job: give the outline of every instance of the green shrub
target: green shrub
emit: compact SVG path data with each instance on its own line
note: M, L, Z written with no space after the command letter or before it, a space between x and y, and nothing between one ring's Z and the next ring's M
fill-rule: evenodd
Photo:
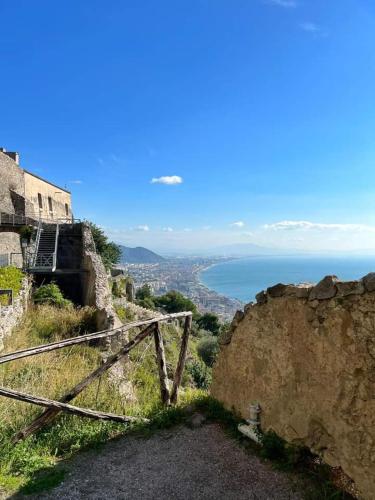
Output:
M22 271L12 266L0 268L0 289L13 289L13 298L17 297L19 293L22 286L22 280L24 276ZM0 297L0 304L2 300L6 297Z
M189 299L179 292L173 290L160 297L154 297L153 299L157 307L164 309L168 313L174 313L186 311L190 311L195 314L197 313L197 309L194 303Z
M114 307L117 314L121 322L124 323L130 322L135 320L137 318L136 317L133 311L132 311L128 308L124 306L119 306L115 305Z
M35 303L48 304L63 308L72 306L72 302L64 298L64 297L60 289L56 283L51 283L44 285L40 286L33 294L33 299Z
M202 362L198 360L197 361L193 361L187 364L186 368L188 373L189 373L196 388L201 389L207 390L210 385L212 380L211 369Z
M199 325L200 329L206 330L210 332L215 336L219 335L220 329L220 323L219 319L217 315L213 313L205 313L197 319L197 324Z
M27 240L28 244L30 242L34 231L32 227L30 226L22 226L19 232L21 239L23 239Z
M143 286L139 288L136 292L136 299L139 300L143 300L147 298L153 298L152 293L152 291L150 285L146 284L143 285Z
M212 367L215 361L219 351L219 346L217 338L218 337L211 336L205 337L201 339L197 345L197 352L199 356L202 360L207 366Z
M101 257L104 265L107 270L114 266L116 264L120 262L121 256L121 248L113 242L109 241L103 230L98 226L92 222L88 222L95 243L96 251Z

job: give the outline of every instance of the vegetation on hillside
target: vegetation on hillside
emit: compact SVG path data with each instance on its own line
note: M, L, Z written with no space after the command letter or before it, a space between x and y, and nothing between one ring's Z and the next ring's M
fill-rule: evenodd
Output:
M121 251L120 247L115 242L109 241L103 230L98 226L92 222L88 222L90 226L92 234L94 240L97 253L101 256L103 263L107 270L120 262L121 255Z
M0 493L2 488L9 490L25 487L27 492L38 488L39 474L42 469L46 469L47 479L43 480L43 487L61 480L61 475L56 475L54 467L57 461L87 446L95 445L127 430L129 426L112 422L104 422L62 414L50 426L15 446L11 442L12 436L30 422L42 410L38 407L0 397ZM152 335L130 353L130 362L120 366L123 377L109 373L83 391L73 402L74 405L125 415L159 418L161 410L158 372L155 361L154 340ZM0 386L53 399L58 399L88 374L101 364L102 356L99 347L83 344L0 365ZM5 352L41 344L95 331L95 310L91 308L58 307L45 303L30 307L22 325L15 330L7 343ZM182 330L177 323L162 326L166 354L168 375L172 380L178 357ZM184 374L181 391L181 401L189 400L197 387L206 387L188 368ZM196 339L192 338L188 348L187 365L199 362L196 351ZM123 322L132 320L124 309ZM134 336L135 332L130 332L130 337ZM38 289L34 295L39 296Z
M0 268L0 289L13 289L13 296L15 299L18 295L22 287L22 280L24 276L23 272L16 267L10 266ZM5 298L0 296L0 305L6 301L2 302Z
M12 444L12 436L40 413L40 408L0 397L0 495L18 490L23 494L35 493L54 487L63 480L65 472L61 459L69 457L81 449L100 445L112 437L127 432L135 432L147 435L159 429L183 423L189 424L192 411L199 411L205 414L208 421L220 422L230 434L252 453L260 453L266 459L272 459L281 468L300 472L303 481L307 480L306 489L306 498L317 499L351 498L339 492L332 486L328 469L320 469L312 459L306 467L307 453L298 448L289 446L272 432L265 434L262 450L237 432L239 419L202 391L194 388L208 389L212 370L196 356L200 341L207 339L218 339L210 332L199 329L199 322L195 321L187 357L187 368L184 374L180 396L180 402L176 407L162 408L160 404L158 376L153 346L153 337L148 338L131 352L130 359L123 367L125 376L122 380L108 373L78 396L73 403L78 406L121 414L137 415L149 418L150 423L127 426L119 423L98 421L62 414L49 426L16 445ZM72 347L0 365L0 385L32 394L58 399L102 362L102 357L99 349L93 346L78 345ZM31 306L22 325L15 330L5 352L88 333L95 329L95 310L91 308L58 307L48 304ZM166 354L168 376L172 378L180 346L181 330L178 324L162 325ZM123 321L128 320L126 308L123 308ZM207 328L208 322L201 323ZM306 469L309 476L306 480Z
M33 299L36 304L45 304L54 305L58 307L68 307L72 306L72 302L65 298L62 293L57 284L52 282L48 284L41 286L34 291L33 295Z
M161 296L156 296L152 294L152 290L147 283L137 290L136 295L137 303L143 307L151 309L161 309L168 313L173 313L185 311L190 311L197 315L197 307L192 301L179 292L172 290Z
M203 367L201 363L195 363L194 367L190 367L190 372L198 382L199 387L207 387L211 378L211 374L210 370L214 363L218 354L219 350L218 336L225 332L228 327L228 323L221 323L217 315L210 312L200 314L195 304L188 298L179 292L175 291L171 291L161 296L154 296L149 285L145 284L136 291L136 299L138 304L146 308L159 310L167 313L171 313L185 311L193 311L193 317L192 333L197 340L197 353L200 359L207 366Z

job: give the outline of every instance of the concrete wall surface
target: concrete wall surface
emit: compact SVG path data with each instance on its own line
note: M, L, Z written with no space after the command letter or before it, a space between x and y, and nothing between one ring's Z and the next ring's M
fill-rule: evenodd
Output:
M341 466L345 473L353 479L364 497L369 500L375 498L375 273L371 273L359 281L341 282L335 277L327 277L315 286L276 285L257 295L258 304L250 304L236 314L229 333L221 339L221 350L213 371L212 395L224 403L227 408L236 410L245 418L249 418L249 405L257 401L261 408L261 425L263 431L271 429L289 442L307 446L332 466Z

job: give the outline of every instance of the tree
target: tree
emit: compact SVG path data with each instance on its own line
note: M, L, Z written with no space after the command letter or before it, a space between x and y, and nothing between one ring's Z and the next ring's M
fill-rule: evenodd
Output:
M219 346L218 342L217 337L209 336L204 338L200 340L197 346L197 352L199 356L202 360L207 366L212 367L215 361L219 351Z
M185 311L191 311L194 315L198 310L193 302L179 292L173 290L168 292L164 295L159 297L154 297L154 301L157 307L161 307L163 309L168 313L173 313Z
M156 298L152 295L152 291L150 286L149 284L145 284L137 290L136 294L136 298L137 304L147 309L155 309L155 300Z
M197 319L198 324L201 329L206 330L210 332L214 335L216 336L219 334L220 330L220 322L218 316L213 313L208 312L204 314Z
M147 298L151 298L152 297L152 293L151 288L149 284L144 284L143 286L139 288L136 292L136 299L139 300L143 300Z
M104 265L107 270L109 269L119 262L121 257L121 250L119 246L113 242L108 241L108 239L104 232L100 227L90 221L89 224L94 241L97 253L101 256Z

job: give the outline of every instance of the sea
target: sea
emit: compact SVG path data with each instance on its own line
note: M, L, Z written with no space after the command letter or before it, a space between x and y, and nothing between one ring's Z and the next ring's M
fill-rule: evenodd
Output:
M343 280L351 280L358 279L371 272L375 272L375 257L354 257L282 256L278 257L272 256L263 256L261 257L248 257L220 263L212 266L200 273L200 280L204 285L218 293L241 301L246 303L255 300L255 296L258 292L278 283L316 283L327 275L334 275Z

